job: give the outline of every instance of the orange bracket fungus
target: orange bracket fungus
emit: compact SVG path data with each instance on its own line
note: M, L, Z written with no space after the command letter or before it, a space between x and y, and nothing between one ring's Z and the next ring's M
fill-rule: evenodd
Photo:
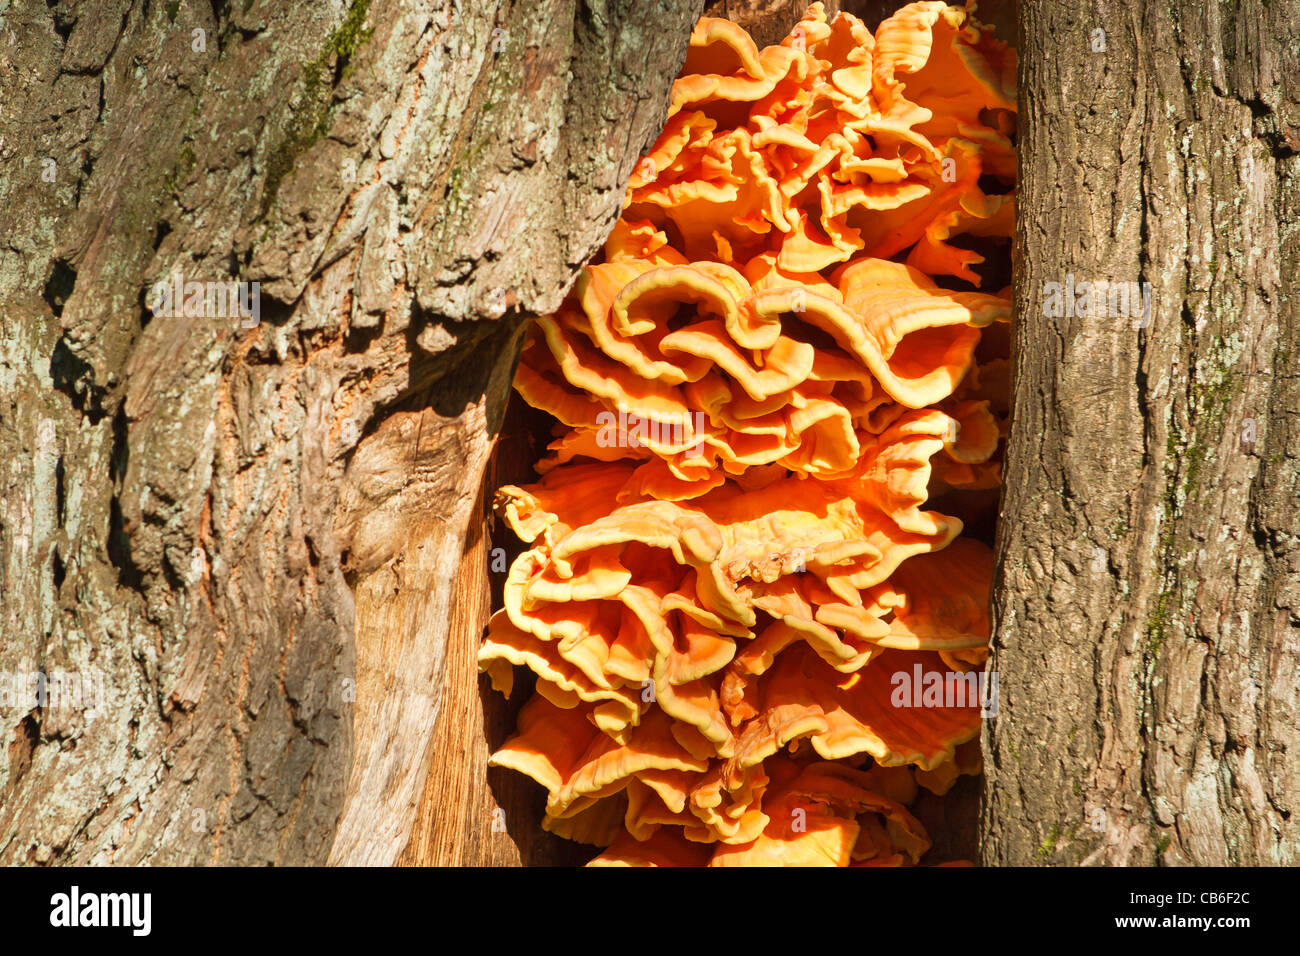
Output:
M545 829L592 846L597 865L903 865L930 862L931 837L913 812L919 787L939 795L980 768L978 741L984 681L992 550L964 527L998 485L1006 427L1010 299L1006 281L1014 202L1015 54L964 8L933 0L906 5L872 32L848 13L829 20L816 2L781 44L760 51L739 25L706 17L696 26L663 132L629 181L622 217L559 311L536 322L523 350L515 387L525 400L559 421L534 485L499 488L496 508L527 549L514 561L478 659L497 690L511 693L517 666L536 674L535 690L493 763L529 775L547 790Z

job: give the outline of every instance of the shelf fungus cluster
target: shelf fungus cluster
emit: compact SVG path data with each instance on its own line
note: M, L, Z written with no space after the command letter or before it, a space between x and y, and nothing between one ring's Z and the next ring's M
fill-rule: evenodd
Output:
M493 763L529 775L548 790L546 829L602 849L593 864L724 865L895 865L920 863L933 841L912 811L920 788L942 795L961 774L977 774L992 567L989 544L962 530L984 495L996 494L1005 435L1010 298L1006 285L1014 199L1015 55L965 8L919 1L870 30L847 13L830 20L816 3L781 44L760 50L735 23L705 17L695 28L664 131L630 180L622 218L559 312L539 320L525 345L515 386L526 400L559 420L535 485L499 488L496 508L527 549L514 561L479 657L495 688L510 694L519 666L535 673L535 690Z

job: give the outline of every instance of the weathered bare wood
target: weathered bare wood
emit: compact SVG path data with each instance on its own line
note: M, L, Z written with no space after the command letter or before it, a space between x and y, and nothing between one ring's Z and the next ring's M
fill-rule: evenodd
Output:
M521 774L487 766L489 755L514 732L518 712L530 694L532 682L524 672L517 673L516 688L509 700L492 690L486 677L478 674L477 653L494 603L499 606L506 568L523 547L503 524L494 522L489 511L492 490L504 484L536 480L533 464L542 454L553 419L529 408L516 396L511 401L490 464L457 577L443 681L443 702L431 749L429 769L410 841L398 861L401 865L515 866L581 864L597 851L555 836L541 829L546 793L542 787Z
M104 688L101 711L0 699L0 861L144 863L391 862L405 844L425 765L456 556L504 398L520 320L556 308L581 263L608 233L633 161L657 131L698 0L561 0L460 4L390 0L210 4L92 1L9 5L1 15L0 219L0 673L66 670ZM245 329L231 317L165 318L144 307L149 285L175 271L186 280L260 282L261 325ZM385 602L383 583L401 582L400 598Z
M1157 5L1129 0L1100 0L1084 7L1046 1L1021 6L1021 125L1014 403L1000 530L994 657L1001 699L997 722L987 729L983 860L991 864L1296 864L1300 857L1300 557L1300 405L1297 223L1300 219L1299 3ZM1114 314L1045 316L1047 282L1149 282L1151 322Z
M491 599L488 583L489 552L485 530L484 501L480 494L453 590L458 595L452 606L438 723L430 746L431 760L409 842L398 860L399 865L460 865L470 858L481 865L520 866L521 857L505 826L505 811L494 802L486 782L489 747L485 715L489 698L481 698L476 656Z
M509 339L486 343L452 378L480 397L470 413L446 418L431 408L391 414L371 437L362 442L348 467L335 522L346 556L345 567L355 578L357 663L353 727L356 742L343 811L329 861L356 864L391 864L407 842L441 704L447 635L465 595L455 590L466 532L476 498L473 483L483 472L497 423L488 423L487 395L503 395L507 389L517 345ZM445 401L456 397L448 388L439 397Z

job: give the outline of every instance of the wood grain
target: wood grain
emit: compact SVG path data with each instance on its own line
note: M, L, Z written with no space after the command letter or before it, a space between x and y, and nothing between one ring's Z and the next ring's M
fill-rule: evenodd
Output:
M453 607L442 690L442 711L431 747L432 756L410 840L397 864L409 866L477 866L576 865L586 862L597 850L552 836L541 828L546 792L530 779L514 772L488 767L488 756L513 732L518 712L533 690L528 670L516 668L516 684L510 700L492 690L486 677L478 673L476 654L493 607L499 607L505 572L493 572L517 556L522 546L502 524L494 522L489 509L491 492L503 484L534 480L533 461L540 457L555 420L527 406L516 395L510 404L476 506L454 588L457 599Z
M484 499L480 494L453 590L456 597L452 609L442 690L442 708L431 748L432 757L409 842L398 860L398 865L513 865L521 864L521 854L501 823L504 815L487 785L490 729L475 656L490 609L487 538L485 532Z

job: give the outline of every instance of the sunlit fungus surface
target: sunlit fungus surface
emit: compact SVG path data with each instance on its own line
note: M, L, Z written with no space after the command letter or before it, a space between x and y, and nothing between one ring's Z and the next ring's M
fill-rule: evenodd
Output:
M992 705L980 676L987 652L992 551L963 524L998 487L1007 426L1009 251L1014 218L1015 54L964 8L926 1L905 6L871 33L858 18L812 6L783 42L760 51L741 27L707 17L696 26L662 134L632 175L620 220L557 314L539 319L526 341L515 385L522 398L558 421L535 484L499 488L495 506L525 549L513 563L478 660L496 689L510 694L521 666L537 677L514 734L491 760L531 777L547 790L545 829L594 847L596 865L905 865L940 862L914 810L920 788L943 795L962 774L978 774L981 709Z

